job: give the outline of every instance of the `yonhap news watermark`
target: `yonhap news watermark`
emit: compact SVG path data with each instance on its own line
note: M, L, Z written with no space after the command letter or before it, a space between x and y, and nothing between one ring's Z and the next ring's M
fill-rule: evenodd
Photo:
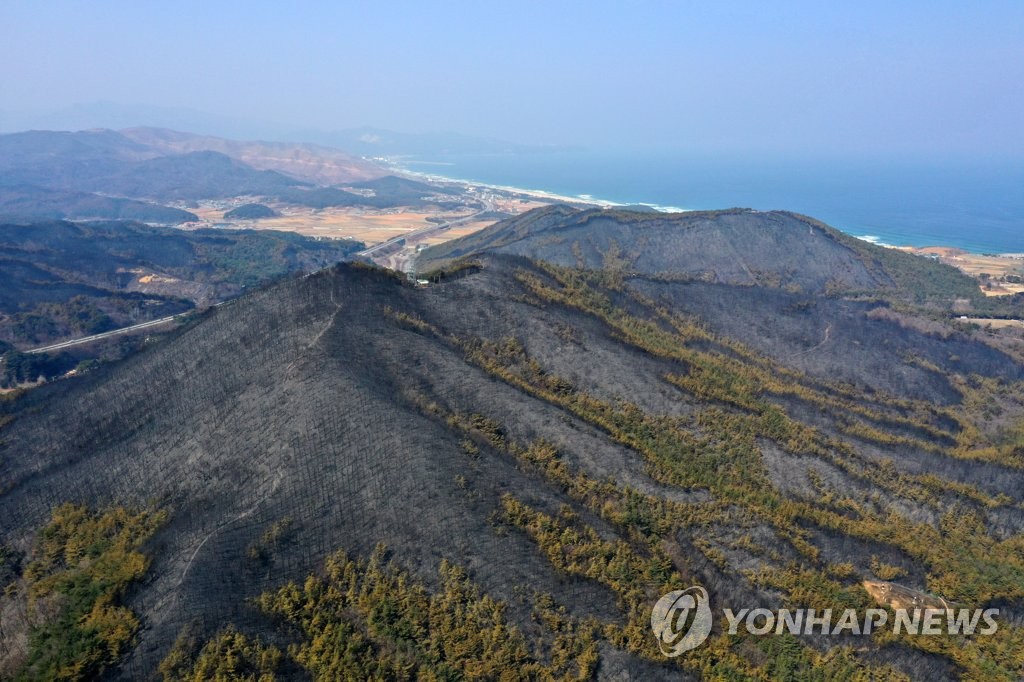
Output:
M796 635L844 635L867 636L884 628L896 635L930 636L945 635L991 635L997 631L999 608L969 609L947 605L941 608L932 606L911 608L821 609L771 609L763 608L721 609L722 632L733 635L743 632L760 636L789 634ZM664 595L654 606L651 613L651 627L662 653L668 657L675 657L701 645L710 635L715 618L705 589L698 585L682 590L675 590Z

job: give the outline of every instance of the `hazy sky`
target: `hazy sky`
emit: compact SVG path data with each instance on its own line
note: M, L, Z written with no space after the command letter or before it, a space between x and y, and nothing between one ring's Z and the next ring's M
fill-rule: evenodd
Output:
M99 100L136 105L189 108L233 118L274 123L286 128L331 130L367 125L406 131L453 131L521 142L802 154L971 154L1024 157L1024 2L681 2L361 2L64 2L0 0L0 112L42 112Z

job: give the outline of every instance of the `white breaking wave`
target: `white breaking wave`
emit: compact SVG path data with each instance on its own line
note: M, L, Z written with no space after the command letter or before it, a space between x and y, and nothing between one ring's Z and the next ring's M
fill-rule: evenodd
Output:
M480 182L468 179L442 175L409 169L396 160L392 159L389 164L390 168L410 176L417 177L428 181L455 183L478 187L482 187L514 193L533 195L543 199L559 201L571 201L575 200L603 208L612 208L633 205L641 205L663 213L677 213L688 212L693 210L675 206L640 202L626 203L596 198L590 194L578 194L574 196L561 195L551 191ZM448 162L435 162L430 165L454 165ZM417 161L419 165L427 162Z
M873 235L853 235L858 239L871 243L878 246L890 247L893 245L881 241L880 237Z

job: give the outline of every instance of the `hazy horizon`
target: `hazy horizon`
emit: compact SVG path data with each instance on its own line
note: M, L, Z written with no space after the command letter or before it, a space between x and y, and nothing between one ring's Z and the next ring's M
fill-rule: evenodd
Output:
M7 3L0 11L0 122L9 127L75 109L88 121L89 102L116 102L122 112L178 111L180 127L221 127L243 136L283 137L368 126L407 132L450 132L526 143L628 149L660 148L697 154L813 156L1024 158L1024 91L1015 86L1024 80L1024 4L993 2L969 5L906 3L897 8L877 3L828 8L806 2L766 6L734 2L697 9L666 4L566 3L495 8L458 3L344 7L325 2L285 9L268 3L177 3L173 5L43 2L29 4ZM134 120L125 124L174 124L171 120Z

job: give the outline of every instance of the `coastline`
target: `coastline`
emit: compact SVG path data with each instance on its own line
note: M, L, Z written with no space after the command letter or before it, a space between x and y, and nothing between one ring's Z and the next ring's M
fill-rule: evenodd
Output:
M933 243L925 245L899 244L891 243L876 235L846 233L856 238L884 248L890 248L929 255L938 255L942 257L950 257L954 256L963 257L996 258L1003 258L1019 260L1024 260L1024 252L1019 253L1003 252L989 252L975 251L962 247L937 244Z
M547 155L479 154L390 155L375 158L397 172L530 193L539 200L555 200L606 206L641 205L667 211L746 207L761 210L785 209L814 217L850 235L889 245L923 247L936 245L954 247L979 255L1024 252L1021 235L1024 198L1019 189L1024 180L1024 169L995 163L966 167L953 174L946 165L922 161L893 166L853 159L709 157L672 151L594 149Z
M588 194L568 195L540 189L534 189L484 182L409 169L398 158L374 159L378 163L383 163L388 170L411 178L472 188L484 188L517 196L527 197L540 201L563 203L581 206L608 208L635 206L643 206L661 213L684 213L699 210L644 202L628 203L596 198ZM977 268L992 265L992 259L1004 259L1009 265L1018 264L1024 269L1024 253L987 253L969 250L961 247L936 244L919 245L890 243L877 235L856 233L852 231L840 230L853 237L886 248L892 248L940 260L976 276L981 272ZM450 165L438 162L438 166Z
M388 165L388 170L415 179L423 180L445 184L452 184L464 187L484 188L514 195L519 195L545 201L609 208L627 205L620 203L583 196L576 197L558 194L544 190L522 188L474 181L467 179L456 178L418 171L410 170L398 165Z
M632 206L643 206L662 213L683 213L697 210L642 202L629 203L596 198L589 194L571 195L560 194L546 190L525 188L477 181L469 179L453 177L409 169L394 159L384 159L385 166L388 170L411 178L468 187L485 188L510 194L524 196L544 201L608 208ZM435 165L445 165L440 162Z

